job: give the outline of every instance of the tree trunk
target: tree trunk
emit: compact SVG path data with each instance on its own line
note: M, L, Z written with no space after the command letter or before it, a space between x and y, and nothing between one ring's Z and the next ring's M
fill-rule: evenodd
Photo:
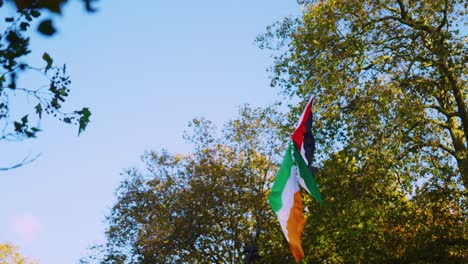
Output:
M461 176L462 183L466 191L467 189L468 191L468 159L466 151L465 150L464 158L457 159L457 162L458 166Z
M461 127L456 117L451 117L447 122L449 129L450 135L452 139L452 143L455 151L455 157L457 161L457 165L461 176L462 183L467 191L468 189L468 150L465 144L465 137L466 133L463 131L463 127Z

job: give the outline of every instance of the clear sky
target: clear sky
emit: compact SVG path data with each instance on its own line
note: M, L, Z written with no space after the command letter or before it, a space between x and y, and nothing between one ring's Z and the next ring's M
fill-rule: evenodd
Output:
M181 136L189 120L195 117L205 116L219 126L236 116L239 104L249 103L255 106L265 106L277 98L277 91L269 86L267 68L271 63L268 52L259 50L254 43L255 37L265 31L266 26L287 16L300 14L302 8L293 0L200 0L158 1L150 0L131 1L117 0L100 0L97 4L100 12L90 15L85 13L81 4L75 1L68 5L63 16L55 18L59 33L53 38L33 36L32 55L41 63L40 57L44 51L50 52L56 63L66 63L72 78L72 92L65 109L74 110L88 105L92 112L91 122L86 132L77 138L77 127L67 126L52 119L44 119L38 139L17 143L0 142L0 167L11 165L28 155L43 154L34 163L22 168L0 173L0 242L9 242L19 246L22 254L36 259L45 264L76 263L86 252L87 247L104 239L104 217L114 201L113 193L121 179L120 171L138 164L140 155L146 150L165 148L172 152L189 152L191 147L184 143Z

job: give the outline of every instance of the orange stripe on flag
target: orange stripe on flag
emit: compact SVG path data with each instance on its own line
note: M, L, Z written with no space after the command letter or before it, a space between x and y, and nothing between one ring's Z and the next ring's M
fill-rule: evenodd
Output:
M302 200L301 195L299 190L294 195L294 203L290 211L289 218L287 222L288 238L290 248L295 259L298 263L303 257L304 259L304 254L301 243L301 238L305 223L303 212Z

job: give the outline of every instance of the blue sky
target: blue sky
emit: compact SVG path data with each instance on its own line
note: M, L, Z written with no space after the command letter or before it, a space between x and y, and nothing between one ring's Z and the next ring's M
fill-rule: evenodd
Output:
M0 174L0 242L9 242L19 246L22 254L36 259L43 263L76 263L86 252L86 248L94 243L103 241L104 217L114 201L113 193L121 179L120 173L123 169L137 165L141 154L146 150L165 148L172 152L189 152L191 147L183 142L182 135L190 119L203 116L219 125L236 116L239 105L249 103L255 106L265 106L277 98L277 91L269 86L267 68L271 63L268 52L259 50L254 43L255 37L265 31L266 26L286 16L299 14L302 10L295 0L218 1L212 0L190 1L143 1L99 0L99 13L87 15L78 1L73 1L66 9L63 17L56 17L59 33L53 38L33 36L32 55L39 62L43 51L49 52L57 64L66 63L72 78L72 92L65 109L72 110L87 106L92 110L92 120L86 132L77 138L77 127L67 126L47 117L40 126L44 130L37 139L18 143L0 142L0 168L19 161L27 155L41 154L40 158L28 166Z

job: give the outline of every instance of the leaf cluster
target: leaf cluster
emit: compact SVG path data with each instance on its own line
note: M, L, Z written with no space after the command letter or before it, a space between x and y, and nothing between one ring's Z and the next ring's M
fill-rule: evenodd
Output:
M466 73L467 37L460 31L466 16L466 6L460 1L315 1L306 5L304 15L299 19L286 19L258 38L261 47L276 50L275 62L272 68L272 85L280 87L285 96L293 101L306 99L313 93L317 95L314 112L317 120L315 129L320 152L330 154L344 146L352 148L360 164L374 161L384 167L401 172L408 177L405 181L408 186L421 179L433 174L428 168L436 158L451 169L450 174L459 174L459 182L466 190L468 185L467 133L468 127ZM293 114L290 123L301 109L296 103L292 108ZM278 50L272 47L271 43L283 44ZM323 153L320 160L327 159Z
M17 141L36 137L41 130L39 121L46 115L51 116L67 124L75 124L79 126L78 134L84 131L90 120L91 113L87 107L67 113L61 110L69 95L71 82L65 66L56 65L51 55L45 51L42 56L45 65L37 67L28 63L30 52L30 42L31 26L42 16L41 9L49 9L54 12L45 2L37 1L31 1L38 5L30 8L29 3L19 6L19 10L15 15L4 17L4 26L0 35L0 127L1 131L0 140ZM24 75L33 76L38 76L39 84L35 87L22 86ZM24 105L31 106L29 110L25 109ZM0 2L0 8L6 8L1 6L4 2ZM16 4L20 5L21 0Z
M426 183L417 187L412 196L407 193L392 172L379 169L361 167L351 153L348 147L326 160L316 177L325 201L322 206L310 206L310 199L306 204L309 214L303 241L306 252L306 263L417 263L463 263L467 261L468 237L468 205L464 199L465 193L457 188L456 182L450 180Z
M0 246L0 263L3 264L33 264L36 262L29 260L29 259L22 256L18 251L18 247L15 246L9 243L1 243Z
M41 11L45 11L54 14L61 14L64 7L69 1L65 0L0 0L0 9L4 3L10 3L21 13L25 15L28 22L22 22L20 26L24 30L30 26L30 22L35 18L37 18L41 15ZM41 19L38 24L37 29L39 33L45 36L50 36L54 35L57 31L51 18L47 18L45 19ZM96 10L92 3L98 0L82 0L83 3L87 12L95 12ZM13 18L9 17L6 21L9 22L13 22Z

